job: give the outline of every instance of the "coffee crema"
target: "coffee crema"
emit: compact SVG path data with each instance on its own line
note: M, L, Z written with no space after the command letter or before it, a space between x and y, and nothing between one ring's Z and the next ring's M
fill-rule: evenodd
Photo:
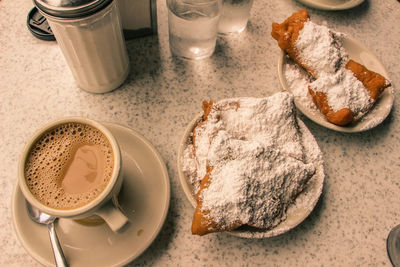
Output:
M108 184L112 176L114 161L112 146L104 134L98 129L86 124L80 123L72 122L59 125L45 132L32 146L25 163L25 178L28 186L34 197L46 206L57 209L72 209L80 207L94 200L104 189Z

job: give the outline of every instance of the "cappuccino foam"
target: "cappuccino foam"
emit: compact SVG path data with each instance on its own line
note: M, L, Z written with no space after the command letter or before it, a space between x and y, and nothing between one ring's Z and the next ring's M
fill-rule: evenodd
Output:
M57 126L44 133L32 147L27 157L25 164L25 179L30 190L37 200L49 207L57 209L73 209L84 205L95 199L104 189L108 184L111 178L114 164L113 151L111 145L105 135L98 129L86 124L78 123L66 123Z

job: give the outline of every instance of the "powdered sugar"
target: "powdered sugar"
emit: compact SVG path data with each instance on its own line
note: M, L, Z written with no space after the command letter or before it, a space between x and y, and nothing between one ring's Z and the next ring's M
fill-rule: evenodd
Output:
M310 82L310 78L305 70L301 68L291 60L287 58L287 63L283 65L284 69L284 73L287 85L290 92L295 96L296 100L302 104L305 107L311 111L316 112L320 112L318 108L315 104L311 96L308 91L308 87Z
M336 111L346 107L351 110L356 118L360 117L366 113L373 105L373 101L364 85L353 75L353 72L344 68L341 68L335 73L328 75L322 75L317 79L310 83L310 88L315 91L325 93L329 104L332 110Z
M334 112L344 108L348 108L353 112L355 119L361 118L372 106L374 102L365 86L356 78L352 72L344 67L348 60L348 56L342 44L343 34L334 32L325 26L318 25L308 20L300 32L295 44L300 60L311 69L316 78L315 81L311 76L308 80L310 88L314 91L324 93L327 97L327 102ZM286 76L290 87L300 92L309 91L298 87L304 87L304 82L294 70L288 67L289 72ZM296 95L303 95L296 92ZM301 82L297 85L300 80Z
M299 33L298 38L295 43L296 52L303 63L313 70L313 72L316 76L315 78L319 77L322 72L329 73L334 73L342 66L346 64L348 60L348 56L342 45L342 39L344 35L341 33L336 33L332 31L327 27L323 25L318 25L309 20L304 24L303 28Z
M271 97L258 99L254 98L243 98L221 101L215 104L206 122L195 129L195 155L185 151L184 155L190 157L183 160L183 167L185 174L192 177L192 181L198 184L204 176L205 170L198 169L193 172L193 165L204 169L207 164L213 168L209 187L203 190L201 195L204 210L209 210L211 218L220 225L227 227L236 222L263 228L270 228L281 222L285 217L286 209L316 171L315 162L308 162L304 154L302 139L297 123L291 95L287 93L278 93ZM190 150L194 148L190 144L185 150ZM318 147L316 154L320 153Z
M199 168L196 160L195 159L194 151L193 146L192 144L187 144L187 147L183 150L182 161L183 173L184 171L185 176L189 178L192 185L195 186L195 189L196 193L199 189L199 184L197 180L198 170Z
M300 67L284 54L282 70L282 74L285 79L284 87L294 95L296 104L301 111L311 119L320 124L335 130L346 131L364 131L373 128L382 122L387 116L392 108L393 100L393 88L391 87L387 88L380 99L374 104L374 108L372 109L355 124L345 127L340 127L329 123L317 107L308 91L308 85L312 80L305 70Z

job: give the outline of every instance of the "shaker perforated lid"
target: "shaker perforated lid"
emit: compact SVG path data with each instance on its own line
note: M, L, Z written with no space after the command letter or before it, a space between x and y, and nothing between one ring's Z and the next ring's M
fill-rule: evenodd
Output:
M38 9L43 12L56 17L67 18L75 18L84 17L93 14L107 6L107 5L114 0L33 0Z

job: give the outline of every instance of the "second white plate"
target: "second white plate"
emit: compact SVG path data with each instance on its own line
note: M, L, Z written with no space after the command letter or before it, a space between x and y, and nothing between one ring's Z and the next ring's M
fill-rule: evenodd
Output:
M317 112L306 105L295 95L295 103L298 109L306 116L318 124L327 128L341 132L346 132L350 133L366 131L380 124L389 114L392 108L394 100L394 95L392 86L385 89L371 111L364 116L361 120L357 122L344 127L338 126L329 122L321 112ZM369 69L380 74L389 80L388 73L383 65L375 55L367 48L355 39L348 36L344 38L343 45L349 55L349 57L357 62L362 64ZM284 51L282 51L278 62L278 74L280 82L283 88L288 91L291 92L285 77L285 65L289 63L290 59L289 60Z

